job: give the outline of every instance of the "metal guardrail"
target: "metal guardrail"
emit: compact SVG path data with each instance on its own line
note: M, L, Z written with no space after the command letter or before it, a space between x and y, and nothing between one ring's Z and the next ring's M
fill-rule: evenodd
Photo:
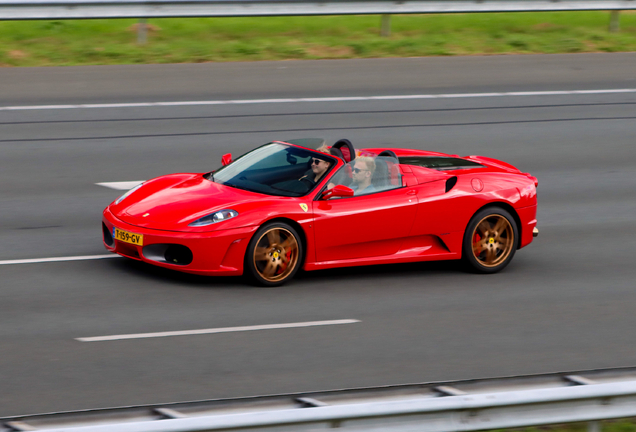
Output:
M296 394L179 403L0 418L0 431L39 430L49 432L137 432L269 431L304 432L331 429L361 432L432 432L473 431L577 422L589 422L588 431L600 431L599 420L636 416L636 367L514 377L405 385Z
M379 14L413 14L436 13L555 11L605 10L621 10L636 9L636 1L632 0L392 0L244 0L228 1L222 0L29 0L0 0L0 20L116 18L198 17L263 16Z

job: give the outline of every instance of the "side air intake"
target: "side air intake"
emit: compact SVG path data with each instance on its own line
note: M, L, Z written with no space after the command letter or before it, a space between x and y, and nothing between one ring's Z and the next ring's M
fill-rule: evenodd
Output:
M446 181L446 185L445 190L446 194L448 192L456 185L457 181L457 177L455 176Z

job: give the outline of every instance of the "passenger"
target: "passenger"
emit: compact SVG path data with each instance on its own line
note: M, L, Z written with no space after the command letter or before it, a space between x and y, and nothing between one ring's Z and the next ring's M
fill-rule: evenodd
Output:
M370 157L359 157L354 160L355 163L352 174L352 179L353 183L351 187L354 191L354 195L359 195L371 193L377 191L372 184L373 177L376 167L375 161Z

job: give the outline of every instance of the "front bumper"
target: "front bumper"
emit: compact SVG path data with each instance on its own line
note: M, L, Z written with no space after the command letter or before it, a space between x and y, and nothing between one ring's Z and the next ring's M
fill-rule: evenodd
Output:
M254 226L201 233L188 233L148 229L129 224L117 219L107 207L103 213L103 242L108 251L130 258L146 262L150 264L189 273L205 275L241 275L243 271L244 256L250 239L258 227ZM143 246L139 246L113 239L109 234L113 232L113 227L133 233L143 235ZM169 248L173 250L182 250L186 248L192 253L186 264L181 263L175 264L178 260L171 259L170 252L164 253ZM170 246L179 245L175 248Z

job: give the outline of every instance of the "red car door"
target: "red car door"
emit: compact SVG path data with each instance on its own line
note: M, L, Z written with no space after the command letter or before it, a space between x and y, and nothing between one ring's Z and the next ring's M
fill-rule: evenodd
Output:
M417 199L414 187L403 187L367 195L335 199L313 201L313 209L315 220L315 248L317 262L323 262L381 256L395 254L399 250L404 238L408 236L415 219L417 207Z

